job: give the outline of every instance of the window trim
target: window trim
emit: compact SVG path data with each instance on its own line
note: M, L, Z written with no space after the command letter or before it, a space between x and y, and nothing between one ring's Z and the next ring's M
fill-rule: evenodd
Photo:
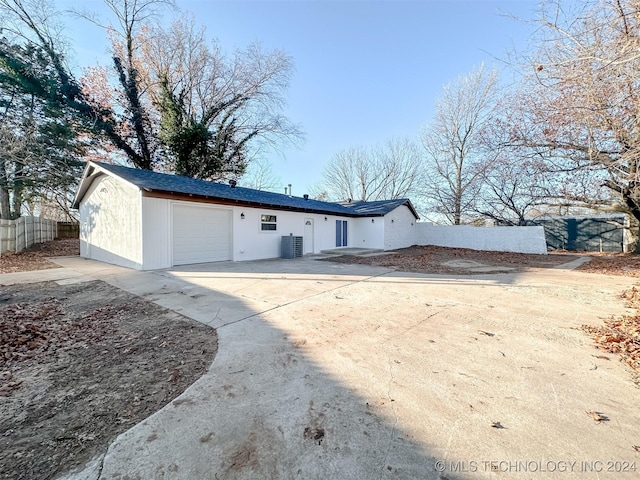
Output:
M277 215L265 214L261 214L260 219L260 231L264 233L264 232L269 233L273 233L278 231L277 224ZM269 227L272 226L275 228L265 228L265 226Z

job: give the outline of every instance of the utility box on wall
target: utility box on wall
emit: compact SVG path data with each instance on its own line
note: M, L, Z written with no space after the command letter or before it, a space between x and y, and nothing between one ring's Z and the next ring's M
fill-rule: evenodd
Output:
M290 235L291 236L282 236L281 243L281 258L286 259L298 258L303 256L303 237Z

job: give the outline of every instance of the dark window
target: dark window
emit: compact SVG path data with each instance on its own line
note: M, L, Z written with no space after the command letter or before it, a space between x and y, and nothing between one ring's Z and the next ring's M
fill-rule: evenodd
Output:
M277 216L273 215L261 215L261 230L264 231L276 231L277 229Z

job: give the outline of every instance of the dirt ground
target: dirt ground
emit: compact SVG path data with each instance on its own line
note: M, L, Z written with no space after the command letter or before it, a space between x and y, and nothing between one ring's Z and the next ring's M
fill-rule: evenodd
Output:
M459 248L452 248L433 246L414 246L395 251L391 254L368 256L345 255L327 258L324 260L345 263L352 263L381 266L417 273L470 275L486 273L461 266L451 266L447 264L457 261L473 262L492 268L491 273L511 273L523 272L531 269L550 268L564 264L581 257L589 257L591 260L576 269L585 272L640 277L640 255L630 254L602 254L587 252L551 252L547 255L526 254L505 252L481 251Z
M454 267L446 264L453 261L461 261L474 262L490 267L496 267L491 273L520 272L530 268L550 268L576 259L579 255L571 254L562 254L540 255L501 252L479 251L467 249L432 246L415 246L397 250L392 254L369 256L361 256L345 255L325 259L333 262L354 263L395 268L402 271L437 274L475 274L479 273L463 267Z
M36 244L20 253L14 254L3 254L0 258L0 273L10 273L14 272L39 270L55 268L59 268L59 266L47 260L46 257L63 256L79 255L79 239L61 239L57 240Z
M0 479L50 479L86 462L106 449L116 436L143 420L175 398L204 373L212 362L217 350L217 338L215 330L162 308L100 281L65 285L49 282L26 285L3 286L0 292L0 431Z
M579 271L612 275L620 275L636 277L640 277L640 255L632 254L589 254L590 260L588 263L581 265L578 269Z

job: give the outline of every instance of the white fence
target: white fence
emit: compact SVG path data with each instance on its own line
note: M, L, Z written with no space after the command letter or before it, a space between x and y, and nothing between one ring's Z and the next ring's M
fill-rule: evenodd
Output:
M9 252L17 253L35 244L55 239L57 235L57 222L55 221L38 217L21 217L15 220L0 220L0 255Z
M514 252L536 254L547 254L547 249L544 230L541 226L491 227L459 226L442 226L429 223L418 223L416 233L418 245L430 245L480 250Z

